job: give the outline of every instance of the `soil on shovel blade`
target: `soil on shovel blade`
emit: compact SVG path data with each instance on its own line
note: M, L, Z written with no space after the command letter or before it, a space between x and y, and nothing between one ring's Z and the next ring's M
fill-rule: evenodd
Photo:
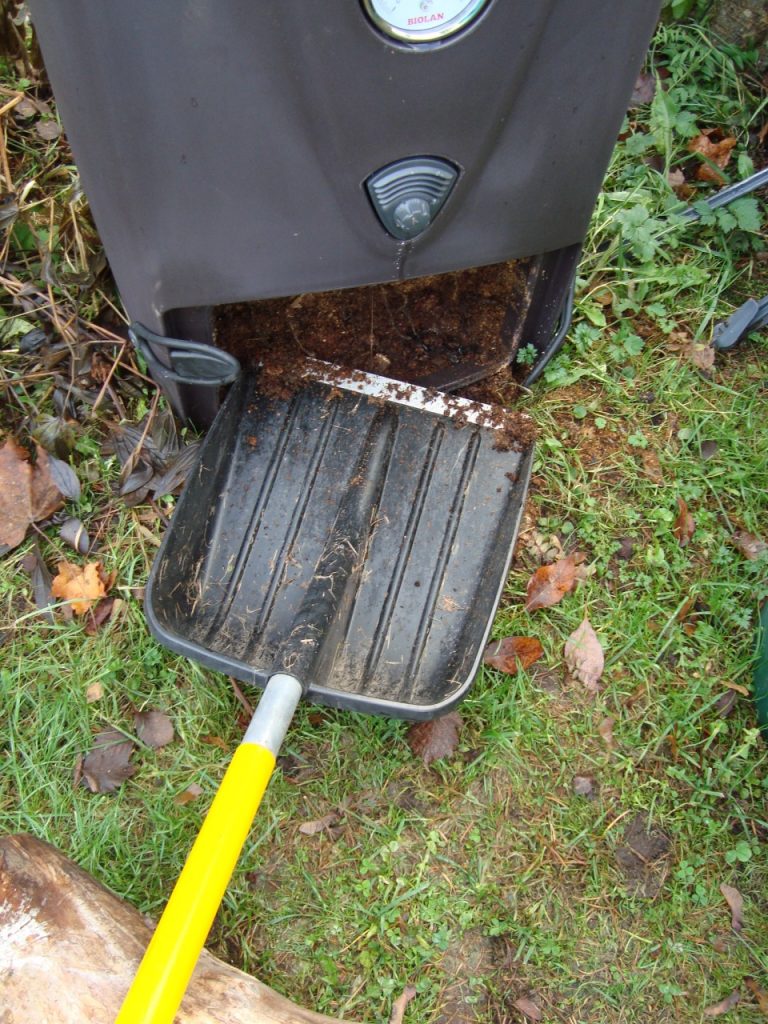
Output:
M469 365L488 365L491 373L514 358L516 346L507 323L510 312L527 304L528 262L520 260L400 282L221 306L215 310L214 336L218 346L236 356L245 368L261 366L260 389L267 397L288 398L305 384L306 358L314 357L347 369L357 369L412 383L438 371Z

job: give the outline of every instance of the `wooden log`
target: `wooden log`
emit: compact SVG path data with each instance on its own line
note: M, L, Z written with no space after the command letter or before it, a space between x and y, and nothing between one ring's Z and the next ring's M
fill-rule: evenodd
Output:
M151 934L151 927L137 910L124 902L51 846L26 834L0 837L0 1024L27 1024L32 1021L48 1024L112 1024ZM252 977L203 951L176 1020L178 1024L339 1024L338 1020L300 1007Z

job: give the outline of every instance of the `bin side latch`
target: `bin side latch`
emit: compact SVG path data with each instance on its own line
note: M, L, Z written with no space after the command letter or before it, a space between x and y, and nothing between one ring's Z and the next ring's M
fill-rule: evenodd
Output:
M155 333L135 321L130 327L129 334L135 347L145 359L152 377L160 386L172 384L207 386L213 388L231 384L239 375L240 365L237 359L228 353L203 343L165 337Z

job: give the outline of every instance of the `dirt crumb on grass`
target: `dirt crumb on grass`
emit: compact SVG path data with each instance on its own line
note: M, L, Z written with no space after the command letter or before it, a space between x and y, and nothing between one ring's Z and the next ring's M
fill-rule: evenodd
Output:
M634 894L652 898L658 895L664 883L668 870L668 857L671 847L671 839L664 832L652 825L646 814L639 812L627 825L624 835L625 844L615 850L615 859L626 881L628 890Z
M492 939L478 931L471 931L464 934L461 939L448 947L439 966L448 980L439 1000L440 1011L433 1024L468 1024L486 1020L489 1000L487 986L474 980L485 979L498 969L495 945Z

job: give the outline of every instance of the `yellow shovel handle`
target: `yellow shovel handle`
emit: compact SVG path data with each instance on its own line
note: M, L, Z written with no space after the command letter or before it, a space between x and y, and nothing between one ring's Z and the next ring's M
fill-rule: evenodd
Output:
M237 748L150 942L114 1024L172 1024L274 768L277 752L301 693L300 684L290 676L273 676L242 742Z

